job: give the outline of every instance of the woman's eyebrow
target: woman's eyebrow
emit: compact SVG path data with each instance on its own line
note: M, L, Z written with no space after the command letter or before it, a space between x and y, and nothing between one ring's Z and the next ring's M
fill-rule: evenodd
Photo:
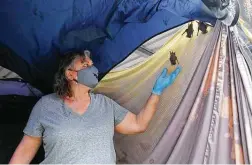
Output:
M82 58L79 59L81 63L85 62L86 61Z

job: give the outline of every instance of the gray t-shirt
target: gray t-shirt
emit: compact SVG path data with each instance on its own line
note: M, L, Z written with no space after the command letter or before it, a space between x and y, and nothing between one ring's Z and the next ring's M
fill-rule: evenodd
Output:
M27 135L37 137L42 137L45 154L45 158L41 164L91 164L95 163L110 164L115 164L116 158L113 140L114 132L114 126L121 122L129 111L119 105L111 99L103 95L90 93L91 102L86 111L83 115L80 115L71 110L56 94L51 94L43 97L37 102L32 111L29 120L23 132Z

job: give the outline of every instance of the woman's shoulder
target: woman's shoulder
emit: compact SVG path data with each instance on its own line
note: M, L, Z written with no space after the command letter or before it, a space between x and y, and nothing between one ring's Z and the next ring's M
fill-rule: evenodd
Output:
M62 107L60 106L61 104L61 100L55 93L51 93L53 94L50 94L42 96L33 108L34 111L41 111L45 112L53 110Z
M96 100L104 100L109 99L106 95L98 93L90 93L90 97L95 99Z
M114 102L115 101L108 96L103 94L97 93L96 94L92 93L90 94L92 99L93 97L96 102L109 103L110 104Z
M41 100L42 99L43 100L50 101L54 100L55 101L61 99L55 94L57 93L53 93L49 94L42 96Z
M61 99L54 93L53 93L46 95L42 96L38 102L40 102L44 104L45 105L51 105L55 103L60 103Z

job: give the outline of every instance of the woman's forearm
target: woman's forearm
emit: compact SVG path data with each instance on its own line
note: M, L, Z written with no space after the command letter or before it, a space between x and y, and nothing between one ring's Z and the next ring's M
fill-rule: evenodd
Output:
M36 154L41 144L41 138L34 137L30 137L25 135L16 149L9 163L10 164L29 164L32 160Z
M144 130L148 127L149 123L154 115L157 109L158 104L160 99L160 96L159 95L151 94L151 95L148 100L143 110L141 110L141 111L137 116L137 122Z

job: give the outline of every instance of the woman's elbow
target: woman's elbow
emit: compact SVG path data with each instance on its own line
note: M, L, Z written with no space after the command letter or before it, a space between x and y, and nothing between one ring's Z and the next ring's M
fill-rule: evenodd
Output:
M146 125L139 125L136 132L139 133L143 133L147 130L148 126Z

